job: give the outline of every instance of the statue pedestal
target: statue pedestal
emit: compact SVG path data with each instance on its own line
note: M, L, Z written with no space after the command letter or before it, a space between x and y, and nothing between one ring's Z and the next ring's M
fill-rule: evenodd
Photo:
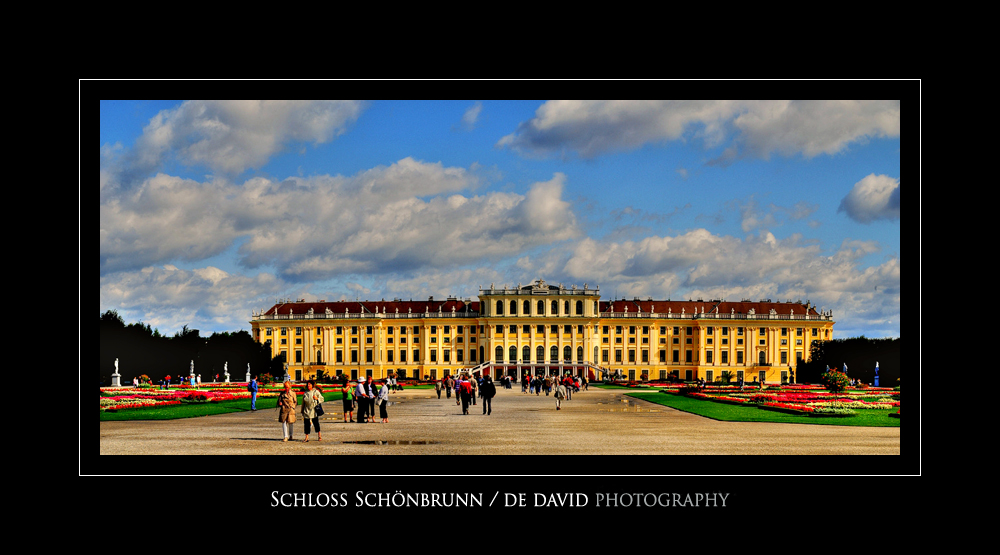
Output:
M114 373L111 377L112 381L111 382L111 387L121 387L120 378L120 374L116 373Z
M227 371L227 373L225 375L225 379L224 383L230 383L230 376Z

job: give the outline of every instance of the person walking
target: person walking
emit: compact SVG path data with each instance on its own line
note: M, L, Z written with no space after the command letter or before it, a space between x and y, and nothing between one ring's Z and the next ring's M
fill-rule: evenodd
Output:
M446 375L443 386L446 392L447 399L450 399L451 397L453 385L453 381L450 375Z
M295 393L292 389L290 381L285 381L283 390L279 395L277 408L279 412L278 420L282 425L282 430L284 438L282 441L286 442L293 438L293 425L296 419L295 414L295 408L297 403Z
M380 412L381 423L387 423L388 421L387 409L389 393L389 386L384 382L378 394L378 404Z
M496 388L490 376L486 375L480 390L484 402L483 405L483 414L490 415L492 411L492 399L496 394Z
M256 400L258 392L258 385L256 379L256 377L252 377L248 385L248 390L251 394L251 411L256 411Z
M342 394L344 418L345 423L354 421L354 387L350 385L349 381L345 380L341 389Z
M324 400L322 393L316 385L315 380L308 380L306 386L306 390L303 395L301 412L304 420L305 436L303 442L309 442L310 426L311 422L316 431L318 440L322 439L320 430L319 417L316 411L318 405L320 405Z
M441 380L436 380L435 383L435 390L437 394L437 398L440 399L441 397L441 393L442 387Z
M477 405L478 381L475 376L470 376L469 381L471 389L471 397L472 405Z
M468 408L471 401L472 391L472 386L464 374L459 382L460 395L463 414L468 414Z
M561 401L566 398L567 392L566 386L561 382L559 382L555 389L554 395L556 403L557 410L561 410Z

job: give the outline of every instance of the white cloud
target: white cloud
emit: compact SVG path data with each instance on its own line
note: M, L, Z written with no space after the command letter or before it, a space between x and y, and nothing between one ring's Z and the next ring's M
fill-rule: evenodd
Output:
M468 108L464 113L462 119L462 125L464 129L471 130L476 126L483 107L481 102L477 102Z
M579 101L553 100L539 107L534 118L519 125L516 131L500 139L496 145L529 155L558 154L565 157L575 153L584 158L592 158L608 152L636 149L647 144L700 138L709 149L734 141L713 163L726 164L744 154L766 158L773 152L788 156L799 154L808 157L839 152L852 143L874 137L899 137L899 101Z
M159 174L147 180L140 186L119 195L103 196L100 207L100 242L101 272L135 269L172 260L199 260L219 254L227 248L238 235L233 226L234 220L229 214L229 198L234 191L231 185L219 181L200 182Z
M186 101L175 109L162 111L152 118L133 148L123 158L117 169L116 183L129 186L144 179L150 173L156 171L171 157L188 166L202 165L215 172L236 175L249 168L258 168L287 146L296 142L318 144L328 142L345 131L358 117L365 107L364 103L356 101Z
M900 130L900 114L899 101L848 101L778 101L757 103L734 120L734 126L741 131L743 146L751 154L765 158L772 152L790 156L800 153L809 159L820 154L835 154L843 150L851 143L873 137L898 137Z
M127 322L141 321L168 334L186 325L197 330L201 326L213 329L249 329L250 311L273 303L273 295L285 289L288 285L269 274L263 273L253 276L233 275L212 266L191 270L181 270L171 264L160 267L148 267L135 271L120 272L102 277L100 283L100 301L102 309L115 308Z
M890 176L870 174L855 184L853 188L841 202L837 212L846 212L851 219L861 223L870 223L877 220L896 220L900 218L900 195L899 180Z
M602 241L586 238L519 261L515 270L523 276L536 275L548 280L599 285L604 299L614 295L680 299L697 298L808 300L819 307L835 310L835 316L848 316L850 326L859 326L865 321L899 319L899 258L889 257L879 266L861 267L861 260L881 249L874 241L845 241L832 255L824 255L815 242L796 235L780 240L768 231L741 238L716 235L703 228L674 236L649 236L637 241Z
M483 195L460 194L479 185L480 179L473 171L405 158L394 164L363 171L351 177L336 176L294 177L279 182L256 177L239 186L221 179L202 183L160 174L133 188L103 195L101 207L101 275L179 260L197 261L222 253L240 239L239 262L248 268L274 264L286 280L307 281L354 273L381 274L431 267L468 264L518 254L524 250L574 237L579 233L574 214L562 195L566 179L562 173L531 186L525 195L492 191Z

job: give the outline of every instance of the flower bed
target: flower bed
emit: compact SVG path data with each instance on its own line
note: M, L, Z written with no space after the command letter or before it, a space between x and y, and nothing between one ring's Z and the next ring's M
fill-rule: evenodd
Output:
M246 399L251 399L251 393L243 387L201 388L176 388L169 390L162 390L142 388L102 388L100 400L101 410L118 410L132 408L146 408L179 404L184 403L207 403ZM267 390L262 388L257 394L257 398L264 398L277 397L281 390Z
M758 404L758 407L763 409L794 414L809 414L814 412L814 408L801 405L796 405L784 403L772 402L765 402Z
M859 391L829 392L810 390L800 387L772 387L764 391L739 392L737 388L729 386L699 388L690 386L684 386L675 390L669 389L660 390L666 393L675 393L715 402L753 406L763 409L802 415L825 417L843 417L856 415L856 409L890 409L899 406L899 401L893 399L893 391L871 391L877 388L867 388Z

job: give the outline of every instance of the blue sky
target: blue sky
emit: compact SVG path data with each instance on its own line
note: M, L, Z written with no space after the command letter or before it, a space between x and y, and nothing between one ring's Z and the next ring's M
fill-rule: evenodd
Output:
M170 335L185 325L208 333L248 329L251 311L269 308L276 298L371 300L453 295L474 298L482 285L527 283L538 278L554 283L600 286L603 298L802 300L834 313L836 336L899 337L900 326L899 101L366 101L177 101L101 101L101 312L116 309L127 322L142 321Z

